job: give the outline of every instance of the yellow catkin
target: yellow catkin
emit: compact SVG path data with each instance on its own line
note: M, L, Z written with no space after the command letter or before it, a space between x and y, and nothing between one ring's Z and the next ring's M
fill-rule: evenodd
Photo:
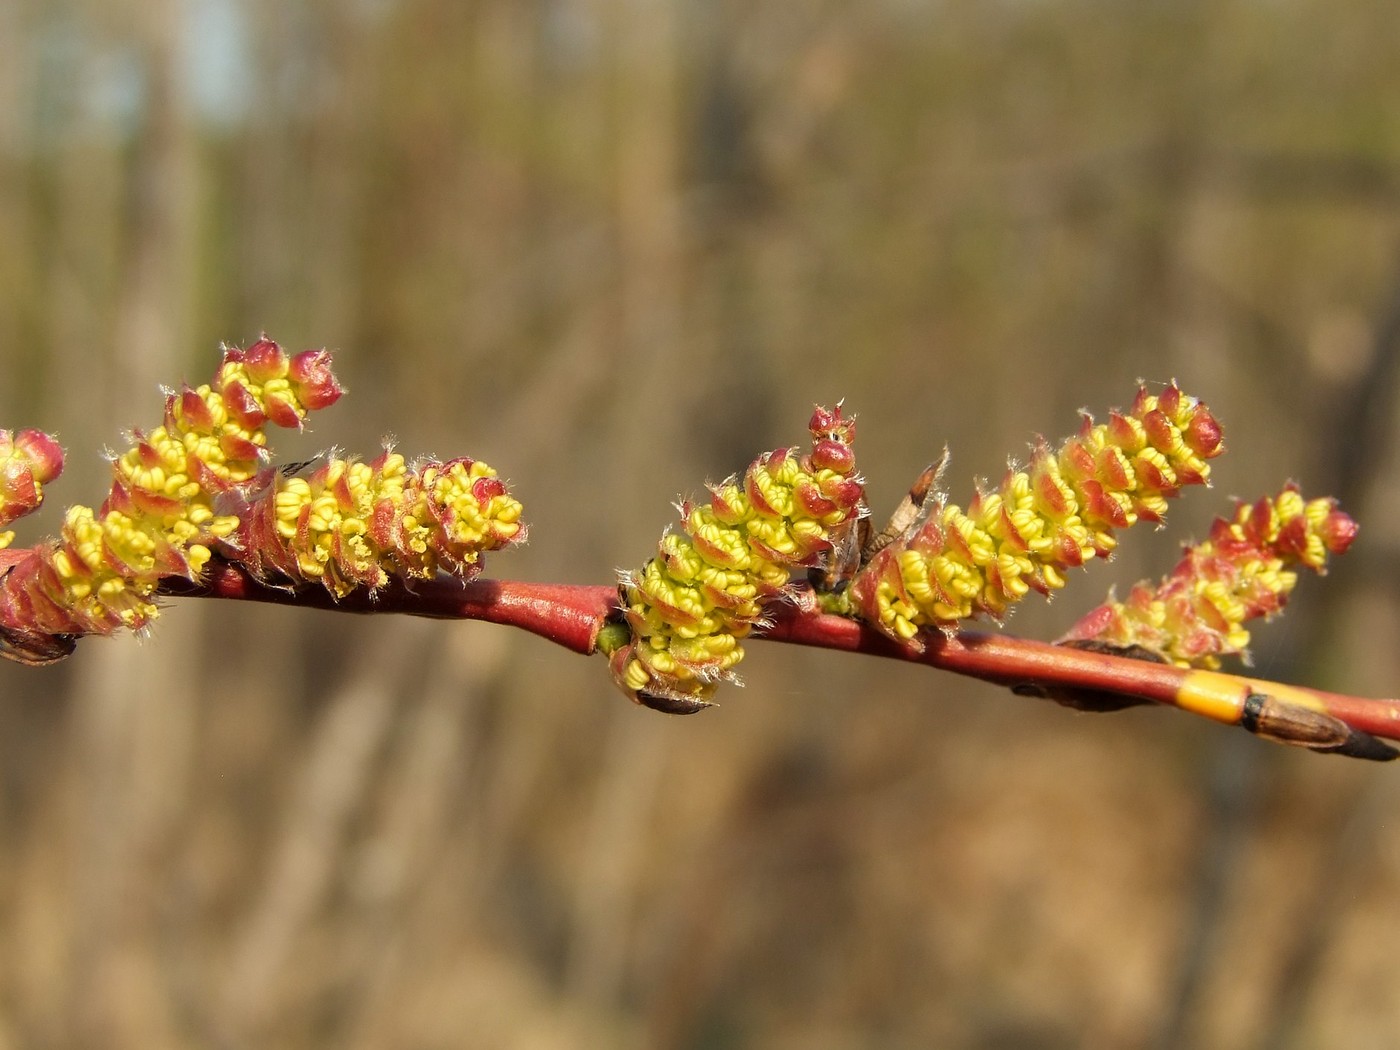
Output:
M1064 586L1066 571L1095 557L1108 557L1117 543L1115 531L1143 520L1160 521L1168 500L1185 485L1206 483L1210 459L1222 450L1221 430L1205 405L1184 395L1173 383L1156 396L1141 388L1131 409L1097 425L1086 416L1081 432L1054 451L1040 443L1027 468L1010 470L995 491L978 491L967 508L935 498L920 521L873 558L852 583L849 605L858 614L900 642L916 644L920 632L929 627L947 628L974 615L1002 618L1013 604L1032 591L1048 594Z
M1283 607L1296 584L1300 567L1323 573L1330 555L1344 553L1355 537L1357 524L1328 497L1305 501L1295 485L1287 485L1279 495L1239 506L1233 518L1216 520L1206 541L1188 547L1174 570L1155 585L1143 581L1132 588L1124 602L1111 599L1082 618L1066 636L1065 641L1089 641L1147 650L1178 666L1216 669L1225 655L1245 655L1250 638L1247 622L1274 614Z
M26 612L14 614L16 621L32 620L35 629L55 633L104 633L119 627L140 628L158 613L153 596L162 577L198 578L212 555L210 542L230 538L240 526L239 516L221 510L220 501L255 478L263 466L267 424L298 426L310 410L332 403L341 393L322 350L289 357L272 341L262 340L245 350L229 349L213 383L168 394L164 423L148 432L134 432L130 446L113 458L113 486L101 508L70 507L57 541L36 550L37 562L16 569L0 602Z
M782 591L794 568L823 564L863 512L863 491L850 445L854 435L854 420L843 418L839 405L833 412L819 407L809 422L814 444L806 455L785 448L760 457L741 476L712 487L709 502L683 506L681 527L662 538L658 554L639 571L623 574L620 590L622 608L632 639L610 655L615 681L636 700L665 710L688 711L708 704L720 681L733 680L733 669L744 657L741 641L761 618L763 600Z

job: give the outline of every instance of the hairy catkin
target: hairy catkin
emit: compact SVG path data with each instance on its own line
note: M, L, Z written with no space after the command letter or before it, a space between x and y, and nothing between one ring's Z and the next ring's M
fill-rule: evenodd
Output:
M631 633L629 641L611 654L611 666L617 684L637 701L668 710L685 712L705 705L743 657L741 641L761 618L764 600L782 592L795 568L820 566L843 541L863 512L863 484L856 473L853 450L854 420L843 418L839 404L835 410L816 408L809 425L814 443L807 453L781 448L758 458L742 475L710 488L711 498L705 503L682 505L681 527L664 535L657 554L640 571L621 574L621 606Z
M1080 433L1053 451L1043 441L1037 445L1026 470L1010 470L996 490L978 491L966 510L938 496L930 500L922 518L872 558L852 582L849 599L851 609L897 641L916 644L920 631L928 627L947 628L980 613L1000 620L1012 605L1032 590L1047 594L1065 585L1065 572L1095 557L1106 557L1116 547L1116 531L1140 520L1161 521L1168 503L1185 485L1206 483L1210 459L1223 450L1221 429L1205 405L1183 394L1173 383L1155 396L1142 387L1128 413L1113 412L1106 423L1096 425L1086 414Z

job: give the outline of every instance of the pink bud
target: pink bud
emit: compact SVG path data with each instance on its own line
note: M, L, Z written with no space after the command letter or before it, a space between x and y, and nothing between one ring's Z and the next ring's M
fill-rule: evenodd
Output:
M817 405L809 421L809 430L816 434L829 432L833 424L839 417L839 408L834 412L822 406Z
M1029 548L1028 542L1022 531L1018 529L1007 505L1003 503L998 515L1001 530L1004 537L1002 549L1023 552Z
M133 449L141 466L147 469L151 469L162 465L163 461L160 453L141 430L133 430L130 435L133 443Z
M267 416L244 384L236 379L224 384L221 393L227 409L232 417L241 425L250 429L259 427L267 420Z
M705 596L717 609L734 610L745 604L746 600L730 593L719 587L706 583L702 583L699 588Z
M748 541L751 549L760 557L768 561L782 564L792 561L789 554L775 550L774 548L755 537L750 537Z
M1080 438L1071 438L1064 445L1060 454L1060 460L1064 473L1077 480L1094 476L1097 467L1091 451ZM1031 469L1035 470L1051 458L1051 454L1042 437L1037 443L1033 456Z
M8 521L28 513L39 505L40 493L36 485L31 467L24 459L15 455L0 465L0 520Z
M1132 452L1137 450L1140 438L1137 430L1128 419L1115 410L1110 413L1106 432L1110 443L1118 447Z
M1068 497L1056 480L1049 472L1044 470L1035 472L1032 476L1036 495L1041 505L1050 516L1061 519L1068 511Z
M1176 479L1170 472L1170 468L1163 468L1145 457L1138 457L1134 464L1139 480L1141 489L1166 494L1174 494L1177 487Z
M1308 539L1307 523L1304 517L1300 515L1283 522L1273 546L1275 550L1292 555L1306 562Z
M1062 564L1073 567L1083 566L1085 560L1084 554L1079 545L1069 533L1060 533L1055 538L1053 545L1057 555L1057 560Z
M301 403L310 411L315 411L335 403L344 393L332 370L330 354L326 349L305 351L292 358L287 375L296 386Z
M1060 640L1059 642L1092 640L1110 636L1118 626L1120 614L1117 608L1112 604L1105 604L1097 607L1079 619Z
M1111 490L1121 492L1130 489L1134 483L1131 468L1125 455L1117 448L1106 448L1096 462L1095 474Z
M354 500L349 483L349 472L341 470L332 484L328 487L328 491L332 494L342 511L348 511L354 508Z
M186 384L178 398L178 416L188 429L198 433L208 433L214 428L214 419L209 407L203 398Z
M402 532L402 512L392 499L382 499L375 505L370 519L368 533L371 540L382 550L388 551L397 548Z
M1129 526L1126 510L1118 501L1109 497L1100 483L1093 480L1087 480L1082 485L1081 498L1081 513L1086 522L1107 524L1115 528L1125 528Z
M323 457L300 465L299 470L313 488L324 486L331 474L331 459ZM312 467L309 473L303 473L308 465Z
M246 462L259 460L262 456L264 451L261 446L247 438L234 432L230 432L220 436L219 442L221 450L229 460Z
M829 469L843 474L848 473L854 468L854 453L850 446L839 441L827 438L815 442L810 458L812 466L818 470Z
M1170 452L1175 445L1178 437L1178 430L1165 413L1160 409L1154 409L1144 415L1141 419L1146 436L1153 447L1165 452Z
M42 431L35 429L23 429L14 438L15 449L28 461L35 480L41 484L49 483L60 475L64 465L64 455L62 449L52 437Z
M1164 521L1162 513L1143 503L1144 502L1134 500L1134 510L1140 520L1147 523L1159 524ZM1102 551L1103 556L1107 556L1108 551ZM1177 495L1173 492L1169 492L1165 495Z
M499 477L481 477L474 482L471 487L472 494L479 504L486 504L492 499L506 493L506 487Z
M1276 515L1274 501L1266 497L1262 497L1248 508L1241 523L1246 534L1253 543L1263 548L1269 542L1268 538L1276 523ZM1305 521L1300 517L1293 519L1303 531L1298 534L1301 538L1305 533Z
M1175 419L1182 404L1182 392L1173 380L1158 396L1158 408L1169 417Z
M907 541L908 548L923 554L932 556L938 554L943 547L945 532L936 515L929 518ZM880 551L881 556L888 553L891 560L895 559L897 544L892 544ZM857 578L873 573L873 569L860 573Z
M1183 432L1183 438L1188 447L1207 459L1223 452L1223 429L1219 423L1203 404L1198 405L1188 425Z
M137 488L128 491L132 508L141 516L158 518L168 515L177 515L185 505L178 498ZM123 509L114 505L111 509Z
M1179 464L1176 473L1176 484L1178 488L1182 487L1206 484L1207 474L1195 470L1183 464Z
M1349 515L1338 509L1333 509L1320 526L1318 531L1323 542L1329 551L1335 554L1345 553L1357 536L1359 526Z
M277 395L264 396L264 407L268 420L274 424L283 428L300 430L303 426L303 420L297 409L295 402L285 397Z
M169 543L165 543L158 546L153 555L155 561L154 574L161 577L176 576L188 579L194 579L194 574L185 552L181 549Z
M728 525L734 525L743 517L743 508L729 499L724 488L712 485L708 488L711 493L711 507L718 519Z
M833 410L817 405L809 422L809 430L816 440L834 437L848 444L855 438L855 420L843 418L842 407L839 403Z
M744 480L744 489L750 503L759 514L768 517L779 517L778 511L768 503L754 477L755 470L751 468L746 474Z
M847 477L824 486L824 490L830 499L840 508L853 511L859 505L864 497L864 488L861 482L853 478Z
M136 509L132 490L120 477L114 483L100 508L100 515L105 515L112 510L130 516L136 516Z
M1134 417L1140 417L1147 409L1148 401L1151 396L1145 385L1140 385L1135 395L1129 414Z
M860 611L866 619L873 623L879 623L878 604L879 583L887 579L902 591L902 577L898 570L896 549L894 545L889 545L875 554L862 572L856 574L849 587L849 594L853 607Z
M200 458L192 456L187 459L187 467L191 480L206 492L214 493L224 491L227 487L227 483L211 468Z
M264 337L253 344L241 353L244 366L250 378L256 383L260 385L272 379L282 378L288 374L288 357L278 344Z
M798 482L794 488L794 495L799 505L812 517L821 518L837 510L836 504L825 496L819 487L809 480L803 479Z

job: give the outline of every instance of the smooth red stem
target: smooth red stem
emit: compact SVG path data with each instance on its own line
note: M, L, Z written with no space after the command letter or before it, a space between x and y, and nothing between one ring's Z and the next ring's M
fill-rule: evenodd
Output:
M964 630L951 635L931 631L921 638L922 649L899 644L856 620L814 611L810 602L782 601L768 609L768 622L753 631L756 638L916 662L1009 687L1021 684L1098 691L1174 706L1188 671L1175 666L1071 648L1013 636ZM617 610L617 587L602 585L574 585L488 579L463 582L442 578L410 585L395 580L371 596L359 591L338 600L320 586L276 587L260 583L235 563L214 559L199 585L173 578L162 583L162 594L247 600L359 613L395 613L446 619L482 620L523 629L583 655L595 652L599 630ZM1304 688L1327 711L1360 731L1400 740L1400 701L1361 698ZM1242 689L1268 692L1268 683L1241 676L1228 676L1237 679Z
M1165 664L1066 647L1009 635L962 630L951 636L929 631L921 650L901 645L856 620L810 612L788 605L771 611L772 625L755 635L779 641L917 662L1002 685L1056 686L1129 696L1173 706L1190 670ZM1357 697L1292 685L1289 689L1311 695L1325 710L1357 730L1400 741L1400 701ZM1229 675L1246 691L1269 692L1271 683L1247 676Z
M1037 683L1126 694L1161 703L1172 703L1186 671L1173 666L1085 651L1007 635L962 630L951 636L931 631L921 638L923 649L901 645L865 624L845 617L806 612L787 605L770 613L771 625L755 634L773 640L921 663L1003 685Z
M539 583L491 579L463 582L444 577L409 585L395 579L371 595L359 590L339 600L319 585L280 587L261 583L234 563L214 559L197 585L175 577L162 581L161 594L257 601L362 614L393 613L445 619L479 620L523 629L585 656L595 651L598 631L617 604L617 587Z

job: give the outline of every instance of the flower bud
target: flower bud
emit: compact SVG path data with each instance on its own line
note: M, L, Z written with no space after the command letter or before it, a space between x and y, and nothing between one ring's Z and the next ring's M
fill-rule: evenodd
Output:
M817 407L811 418L812 449L805 455L784 447L759 456L740 477L709 487L711 499L702 504L681 503L681 526L663 537L656 555L638 572L621 573L619 594L632 641L610 651L610 666L618 686L638 703L673 713L687 713L708 705L720 683L734 680L733 668L743 659L742 640L761 616L761 599L779 593L789 582L791 569L822 565L864 513L863 492L850 447L855 421L843 417L839 404L834 410Z
M296 390L299 399L309 412L331 406L342 396L344 392L331 368L331 356L327 350L307 350L292 358L287 373Z
M7 430L0 430L0 528L38 508L43 499L43 485L59 476L63 468L63 454L60 446L48 435L38 430L26 429L13 434ZM13 538L13 532L0 532L0 549L6 548Z
M338 389L323 351L304 356L296 384L286 379L291 362L275 343L263 339L246 350L227 348L212 383L166 395L163 424L147 432L133 430L127 450L113 457L113 484L101 508L71 507L56 542L36 547L0 579L0 628L37 635L108 633L120 627L142 629L157 613L154 597L162 577L196 578L212 555L212 545L233 535L241 521L224 506L246 504L246 492L257 482L267 440L264 428L269 421L299 427L310 408L331 403ZM42 484L60 472L63 458L56 443L37 432L22 432L17 441L0 431L0 524L38 504ZM353 531L334 538L340 551L354 544ZM311 404L298 400L298 390L307 390Z
M1296 584L1298 565L1325 573L1327 555L1344 553L1356 535L1356 523L1328 498L1306 501L1291 482L1277 496L1238 506L1232 519L1216 519L1205 542L1187 547L1175 569L1154 586L1145 582L1135 585L1124 602L1111 599L1084 616L1061 642L1098 642L1121 648L1140 647L1180 666L1216 669L1224 655L1246 655L1250 634L1244 624L1253 619L1270 616L1282 609Z
M27 461L36 484L44 485L54 480L62 473L64 463L64 455L61 447L52 437L40 430L29 428L19 431L14 437L14 452Z
M924 525L911 528L890 547L894 554L873 560L853 579L849 604L858 614L900 642L916 644L919 632L929 626L950 629L960 620L980 613L1000 620L1014 603L1032 590L1048 594L1064 585L1066 571L1095 557L1107 557L1117 546L1115 531L1141 520L1160 521L1167 503L1184 485L1205 483L1210 473L1206 460L1222 451L1219 427L1206 407L1171 384L1156 396L1140 387L1129 412L1111 411L1106 423L1097 425L1085 414L1079 433L1055 451L1038 441L1026 470L1010 470L996 492L978 491L966 510L939 499L928 502Z
M288 373L288 357L276 342L263 337L241 352L241 361L246 372L252 382L261 386L272 380L286 377Z

